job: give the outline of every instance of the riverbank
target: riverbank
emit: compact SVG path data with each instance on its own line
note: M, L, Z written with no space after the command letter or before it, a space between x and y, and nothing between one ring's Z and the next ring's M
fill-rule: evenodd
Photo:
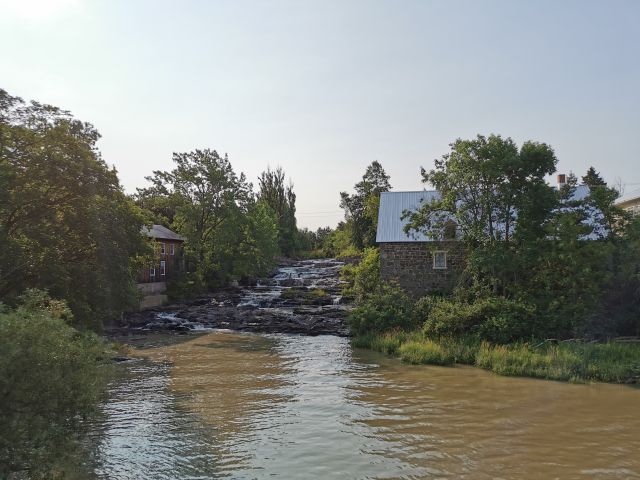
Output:
M381 352L399 358L406 363L452 366L459 364L471 365L488 370L500 375L529 377L578 383L593 382L640 384L640 344L615 342L601 343L560 342L522 343L506 345L495 345L470 337L466 338L433 340L425 337L421 332L396 332L392 333L361 335L353 338L352 343L354 347L365 348Z

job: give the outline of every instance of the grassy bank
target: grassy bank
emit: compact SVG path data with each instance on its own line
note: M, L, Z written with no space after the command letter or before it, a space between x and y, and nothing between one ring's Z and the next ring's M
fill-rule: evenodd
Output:
M396 332L379 335L364 335L353 338L354 347L368 348L398 357L403 361L414 364L425 364L444 365L467 364L486 369L501 375L520 376L575 382L587 382L592 381L616 383L640 383L640 345L631 343L581 343L573 342L532 344L528 343L520 343L507 345L495 345L480 341L472 337L439 339L435 340L426 338L419 332L410 333Z

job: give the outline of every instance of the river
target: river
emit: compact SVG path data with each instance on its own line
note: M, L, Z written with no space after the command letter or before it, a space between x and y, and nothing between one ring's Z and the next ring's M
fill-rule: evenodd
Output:
M471 367L409 366L375 353L352 348L345 337L239 333L216 331L180 336L153 333L138 341L135 359L122 366L120 378L112 384L109 401L103 406L103 414L92 430L93 466L97 479L322 478L640 478L640 389L617 385L573 385L540 380L502 377Z

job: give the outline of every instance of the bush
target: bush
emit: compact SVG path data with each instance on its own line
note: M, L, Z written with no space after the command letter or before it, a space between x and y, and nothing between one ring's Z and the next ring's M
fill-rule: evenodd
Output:
M537 333L532 307L522 303L499 297L490 297L471 303L465 303L454 300L441 300L430 303L426 302L421 308L429 311L429 315L423 326L424 333L428 336L455 336L477 334L481 338L497 343L506 343L518 339L530 337Z
M94 411L103 392L107 371L104 367L105 347L96 335L80 333L65 322L71 320L69 310L63 302L53 301L41 292L31 290L22 298L23 304L13 311L0 309L0 413L0 478L7 478L12 472L26 471L28 478L53 478L53 466L71 452L85 417Z
M166 293L169 300L173 302L186 300L204 292L205 288L200 278L197 274L192 272L193 273L181 273L175 276L167 282L167 286Z
M360 303L351 312L348 317L352 333L357 335L369 333L379 333L397 329L405 330L417 327L413 320L412 313L412 304L409 298L398 286L383 284L371 295Z
M440 295L427 295L417 300L414 305L413 312L414 321L419 324L423 324L430 316L432 311L436 304L444 300L444 298Z
M379 290L381 285L380 274L380 261L379 250L376 248L369 248L364 251L362 259L357 265L345 265L341 272L341 278L346 282L346 286L344 290L345 295L352 296L358 301L362 301Z

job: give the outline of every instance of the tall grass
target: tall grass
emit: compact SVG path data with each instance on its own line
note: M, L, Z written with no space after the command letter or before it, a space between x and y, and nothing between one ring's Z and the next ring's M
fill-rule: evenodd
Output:
M527 343L518 343L506 345L495 345L470 337L433 339L425 337L421 332L391 332L379 335L371 334L355 337L352 342L355 347L367 348L395 356L408 363L417 364L451 365L462 364L474 365L502 375L531 377L576 382L595 381L617 383L640 383L640 344L607 342L598 344L569 342L552 344L546 343L535 345Z

